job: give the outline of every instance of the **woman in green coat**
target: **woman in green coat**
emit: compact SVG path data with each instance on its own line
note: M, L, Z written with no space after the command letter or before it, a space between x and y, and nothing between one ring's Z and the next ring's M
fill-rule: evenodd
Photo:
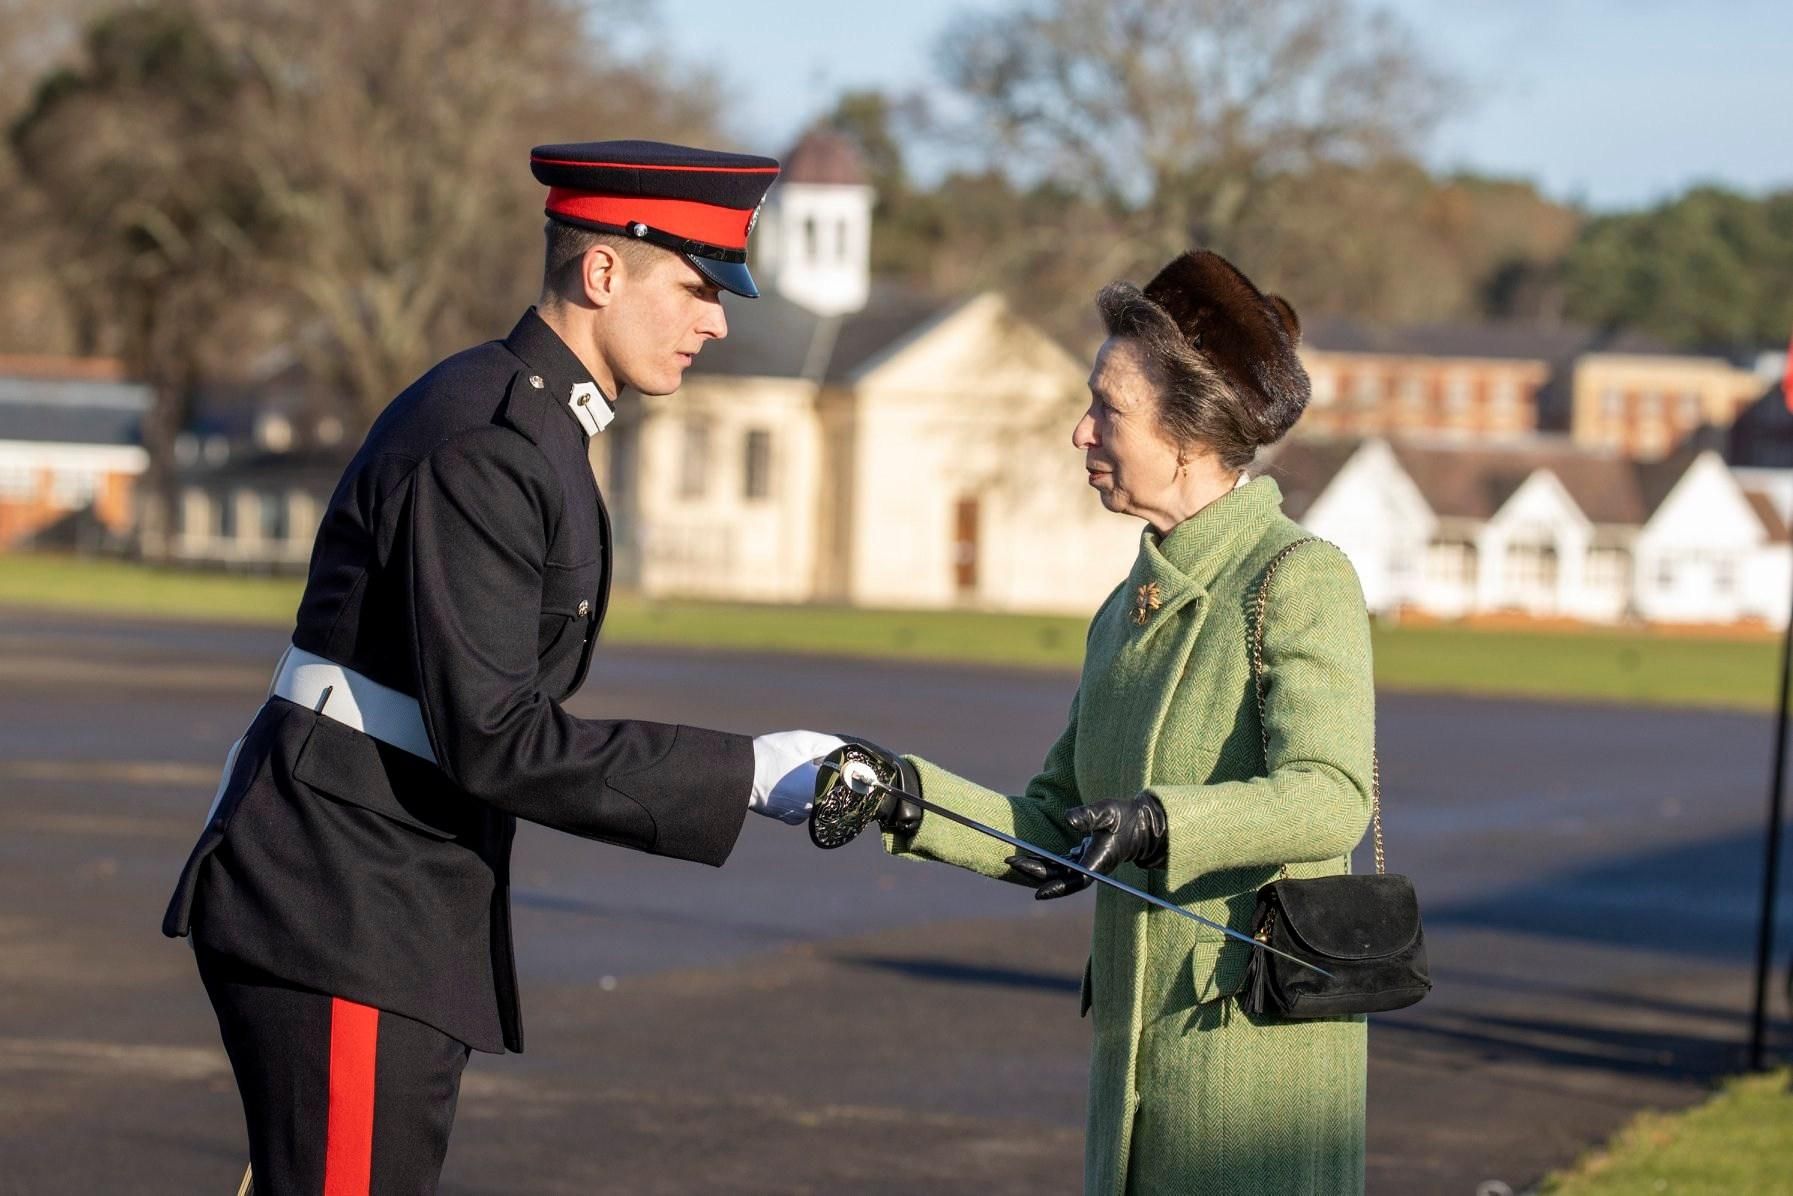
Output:
M1109 333L1090 376L1091 403L1072 436L1106 509L1147 520L1135 565L1094 616L1068 725L1023 793L1005 797L916 757L888 761L928 799L1122 879L1205 917L1248 932L1255 892L1284 866L1293 878L1343 873L1370 817L1374 701L1368 620L1357 578L1343 554L1321 542L1300 545L1278 568L1265 619L1263 717L1255 699L1249 636L1252 601L1271 559L1306 533L1282 514L1276 481L1244 474L1257 449L1282 437L1304 408L1309 384L1296 356L1295 313L1216 255L1199 251L1173 260L1145 290L1115 283L1097 299ZM1101 885L1082 1000L1094 1020L1084 1190L1093 1196L1352 1194L1362 1192L1366 1027L1361 1017L1295 1022L1246 1014L1238 998L1251 948ZM906 803L888 800L880 818L891 853L946 862L1059 897L1090 882Z

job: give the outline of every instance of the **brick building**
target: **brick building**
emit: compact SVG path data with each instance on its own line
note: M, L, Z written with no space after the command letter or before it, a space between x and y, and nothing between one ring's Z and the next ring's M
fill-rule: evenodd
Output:
M133 526L135 485L148 464L139 427L151 401L150 388L124 380L120 364L112 360L0 355L0 550L29 546L104 547L123 541Z

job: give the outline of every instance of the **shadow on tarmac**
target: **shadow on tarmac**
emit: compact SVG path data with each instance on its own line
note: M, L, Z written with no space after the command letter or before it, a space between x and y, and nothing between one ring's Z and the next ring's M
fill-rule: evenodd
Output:
M1424 907L1425 926L1492 930L1689 957L1703 962L1748 964L1753 962L1760 904L1762 838L1760 832L1741 832L1601 859L1586 866L1549 873L1471 899ZM1778 943L1775 957L1784 960L1793 940L1789 903L1783 895L1777 915Z
M839 959L844 964L888 971L912 978L944 983L1000 987L1015 989L1076 994L1080 989L1080 979L1059 974L1017 969L969 965L952 961L868 956L844 956Z

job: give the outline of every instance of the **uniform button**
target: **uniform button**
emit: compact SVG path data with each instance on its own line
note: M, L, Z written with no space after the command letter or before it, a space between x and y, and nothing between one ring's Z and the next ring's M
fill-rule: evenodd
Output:
M531 386L536 389L544 389L544 380L538 375L532 375L528 380Z
M586 600L581 600L578 605L576 613L580 617L585 617L589 614L590 608L590 603Z

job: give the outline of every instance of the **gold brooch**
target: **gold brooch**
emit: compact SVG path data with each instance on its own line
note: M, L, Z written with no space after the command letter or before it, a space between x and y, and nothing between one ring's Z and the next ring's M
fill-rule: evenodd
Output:
M1138 625L1143 625L1148 621L1151 612L1162 607L1162 596L1160 586L1155 582L1149 582L1139 586L1136 595L1136 602L1133 620Z

